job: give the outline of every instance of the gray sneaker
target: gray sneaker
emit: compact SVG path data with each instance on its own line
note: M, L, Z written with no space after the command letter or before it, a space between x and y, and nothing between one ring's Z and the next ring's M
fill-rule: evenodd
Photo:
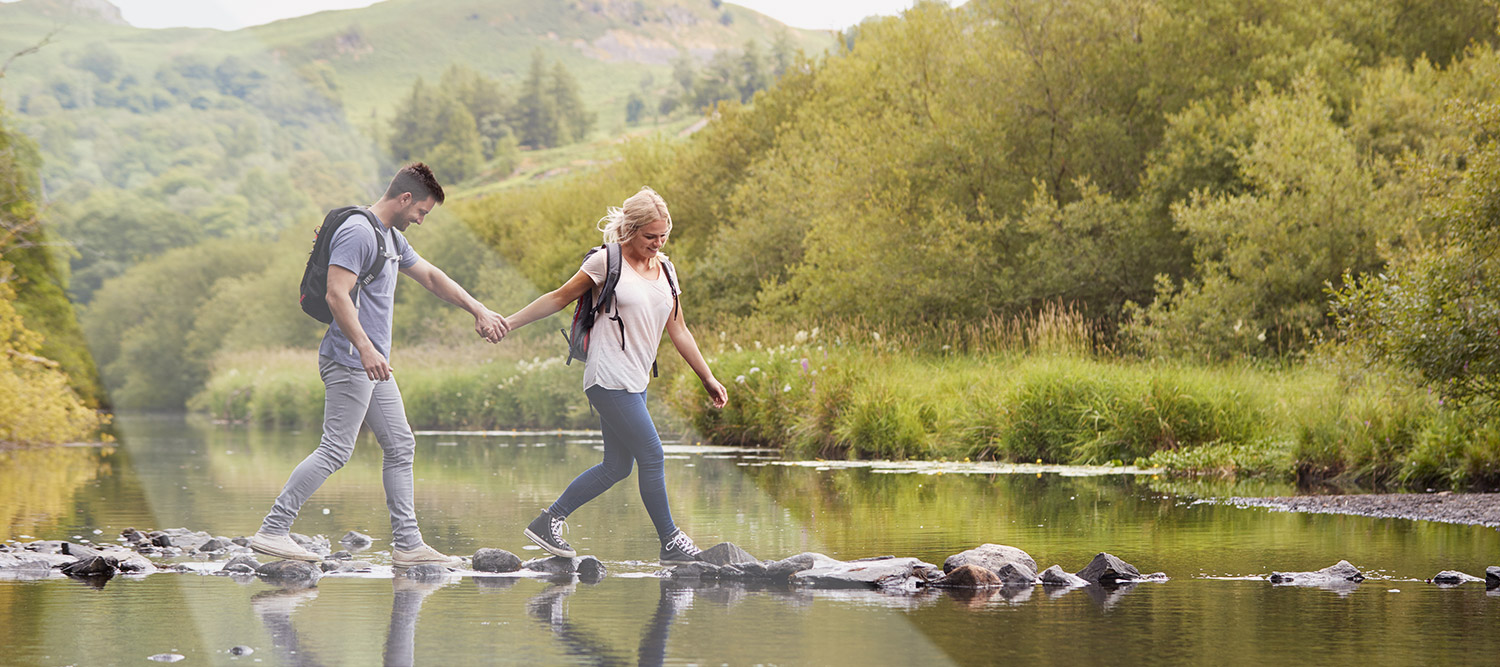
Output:
M316 563L324 560L321 556L301 546L286 535L270 535L259 531L249 540L249 546L253 551L277 558L288 560L296 560Z
M403 568L426 564L435 564L447 567L464 567L463 557L445 555L425 544L415 550L405 551L397 549L392 551L394 567Z

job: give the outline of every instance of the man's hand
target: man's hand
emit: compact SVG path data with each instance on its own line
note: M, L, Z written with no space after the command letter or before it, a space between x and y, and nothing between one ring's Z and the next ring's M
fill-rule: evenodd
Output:
M489 342L494 343L500 342L508 332L510 327L505 317L485 307L476 317L475 331Z
M359 351L361 363L371 381L383 381L391 379L393 371L385 357L377 351L373 345L368 345Z

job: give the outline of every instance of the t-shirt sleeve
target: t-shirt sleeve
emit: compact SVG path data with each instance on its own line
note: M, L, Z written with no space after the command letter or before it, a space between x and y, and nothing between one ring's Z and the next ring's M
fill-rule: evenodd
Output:
M582 264L581 269L589 275L597 286L603 284L605 280L607 272L607 252L603 250L591 254L586 258Z
M396 251L400 254L399 269L411 268L422 259L399 230L393 230L393 234L395 238Z
M368 219L361 215L351 215L336 231L330 245L330 266L340 266L358 275L373 265L377 252L377 246L374 231L370 226Z

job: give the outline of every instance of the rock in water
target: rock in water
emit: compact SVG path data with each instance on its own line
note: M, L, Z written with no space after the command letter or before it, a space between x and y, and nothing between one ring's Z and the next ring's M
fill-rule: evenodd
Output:
M1443 571L1432 577L1431 582L1442 585L1457 585L1472 582L1485 581L1476 577L1457 571Z
M1273 572L1268 578L1272 583L1317 586L1333 583L1350 582L1362 582L1365 578L1359 570L1345 560L1341 560L1335 565L1313 572Z
M112 577L117 571L115 565L108 559L102 556L89 556L63 566L61 570L63 574L75 577Z
M339 541L344 544L353 549L361 549L369 547L373 543L373 539L369 536L352 530L346 533Z
M248 646L243 645L239 645L229 649L229 653L236 656L249 655L254 653L254 649Z
M791 580L796 583L823 588L896 588L911 589L927 585L941 576L939 568L915 558L907 557L858 562L838 562L801 571L792 576Z
M475 571L503 573L512 572L521 569L521 561L518 556L506 550L494 548L481 548L472 556L472 566Z
M1001 581L1007 586L1016 585L1030 586L1036 584L1037 576L1034 570L1019 562L1011 562L1003 566L996 574Z
M606 573L606 568L604 564L595 557L590 555L579 558L575 568L580 577L587 582L596 583L604 577Z
M267 579L286 582L315 582L322 574L320 567L316 564L302 561L279 560L258 567L257 574Z
M449 568L435 563L430 563L412 566L406 569L403 575L405 578L420 581L434 581L447 579L450 573Z
M249 568L249 572L255 572L261 567L261 563L253 556L247 555L241 555L229 560L221 569L240 572L246 571L240 568ZM238 566L233 568L230 566Z
M1500 566L1489 566L1486 571L1486 585L1487 589L1491 589L1500 588Z
M699 560L721 566L743 563L759 562L754 556L732 543L722 542L702 551L698 556Z
M206 553L209 552L221 551L229 548L230 542L216 538L212 538L198 547L197 551Z
M1061 569L1059 565L1054 565L1043 571L1039 576L1040 583L1045 586L1055 586L1074 587L1088 585L1088 581L1071 573L1068 573Z
M153 655L148 657L148 660L171 663L180 661L186 658L184 655L178 654L170 654L164 653Z
M527 561L521 565L525 569L550 574L571 574L577 571L576 558L570 558L555 556L550 556Z
M813 552L806 552L778 561L771 562L766 565L767 577L777 581L785 581L793 574L819 566L836 564L842 562L825 555Z
M938 584L944 587L976 589L1001 586L1002 582L999 576L982 566L967 564L953 569L947 573L946 577Z
M1093 560L1090 564L1076 574L1080 578L1094 584L1109 585L1141 578L1140 573L1136 567L1110 554L1101 552Z
M998 574L1006 564L1017 563L1025 566L1026 570L1034 573L1038 566L1029 554L1018 548L1002 545L987 543L975 548L950 556L944 561L943 570L946 573L964 565L978 565Z

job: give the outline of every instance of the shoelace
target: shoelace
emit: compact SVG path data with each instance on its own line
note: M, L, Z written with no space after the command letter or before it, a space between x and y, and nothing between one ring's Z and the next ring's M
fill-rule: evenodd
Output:
M679 531L675 537L668 544L668 549L678 549L689 555L696 555L701 552L686 533Z
M553 538L559 542L564 542L562 535L567 528L566 523L564 519L553 517L550 522L550 526Z

